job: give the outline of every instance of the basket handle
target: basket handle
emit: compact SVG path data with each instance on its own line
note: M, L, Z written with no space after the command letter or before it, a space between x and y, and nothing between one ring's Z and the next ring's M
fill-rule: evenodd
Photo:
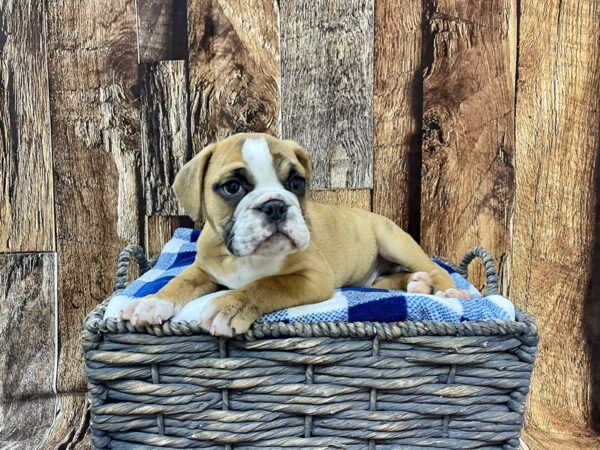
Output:
M136 244L130 244L121 251L118 260L117 269L115 279L113 286L114 290L124 289L127 285L129 280L129 271L132 258L135 258L138 268L140 276L150 269L150 265L147 259L144 251L142 247Z
M463 258L458 268L459 274L467 278L469 264L476 258L480 258L485 266L486 272L486 291L488 295L494 295L499 293L498 289L499 279L494 259L486 249L482 247L474 247L467 252Z

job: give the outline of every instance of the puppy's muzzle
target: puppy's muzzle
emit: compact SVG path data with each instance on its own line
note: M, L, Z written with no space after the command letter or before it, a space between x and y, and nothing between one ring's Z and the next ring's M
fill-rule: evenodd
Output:
M287 212L288 206L284 201L275 199L267 201L261 205L258 209L263 212L268 220L272 223L277 224L285 220Z

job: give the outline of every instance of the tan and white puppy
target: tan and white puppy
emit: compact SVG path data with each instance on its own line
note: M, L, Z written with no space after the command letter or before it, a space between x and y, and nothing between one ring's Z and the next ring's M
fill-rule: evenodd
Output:
M206 223L197 243L197 257L194 263L154 295L130 302L123 309L121 317L137 325L159 324L171 318L188 302L224 287L235 289L212 300L197 318L202 327L214 335L230 336L245 333L257 318L268 312L329 299L338 286L370 286L454 297L469 296L457 289L449 275L429 259L416 242L389 219L360 209L328 206L307 201L310 164L308 155L297 143L262 134L238 134L208 146L181 169L173 186L179 202L195 221L205 217Z

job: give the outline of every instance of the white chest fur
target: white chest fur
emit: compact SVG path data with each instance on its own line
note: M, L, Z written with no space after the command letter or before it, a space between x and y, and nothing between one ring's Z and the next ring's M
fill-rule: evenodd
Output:
M208 272L218 283L231 289L238 289L250 282L277 274L280 270L286 255L281 256L263 257L259 256L231 257L231 263L228 262L220 267L215 267L207 268Z

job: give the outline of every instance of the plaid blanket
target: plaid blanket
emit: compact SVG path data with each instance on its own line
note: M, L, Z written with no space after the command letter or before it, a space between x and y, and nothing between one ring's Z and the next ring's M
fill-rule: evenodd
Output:
M301 322L306 323L346 321L351 322L437 321L453 322L496 319L507 320L515 320L515 307L506 297L498 295L483 296L464 278L451 267L440 261L434 261L449 273L459 289L468 290L473 296L471 300L441 298L433 295L409 294L403 291L384 290L365 287L359 288L339 288L331 299L315 304L294 307L266 314L257 320L260 322L284 322L288 323ZM125 289L114 294L109 303L105 312L105 318L116 317L124 305L130 300L155 293L195 260L196 252L196 244L199 234L198 230L179 228L175 232L173 237L164 247L154 267L130 284ZM203 307L213 298L217 297L227 291L220 291L199 298L185 305L173 321L194 321Z

